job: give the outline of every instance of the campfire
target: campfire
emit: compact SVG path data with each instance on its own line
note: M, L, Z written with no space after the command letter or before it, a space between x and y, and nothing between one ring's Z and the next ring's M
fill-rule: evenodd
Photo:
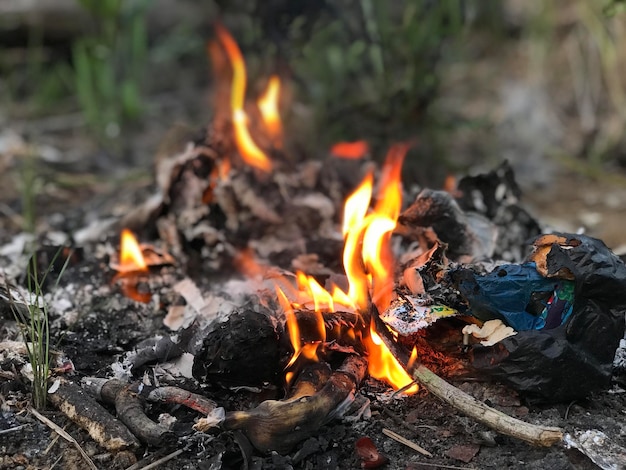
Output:
M218 24L208 50L216 76L215 119L204 133L179 153L156 162L156 194L119 219L119 244L108 241L103 251L108 259L106 290L121 303L166 314L142 320L158 324L158 336L135 338L105 373L82 378L82 385L59 372L50 400L111 453L126 452L132 462L139 446L164 446L176 441L176 432L165 422L155 422L144 407L146 403L182 405L198 413L186 429L213 436L232 431L242 449L287 454L331 421L349 414L359 421L371 403L358 391L375 379L385 384L369 397L405 397L419 393L420 386L476 420L503 433L537 445L550 446L564 439L561 428L527 424L493 409L442 380L432 369L452 377L469 373L495 376L520 390L572 400L609 384L610 364L624 329L624 318L615 313L625 304L624 298L579 290L584 283L611 281L616 288L626 282L626 268L601 242L575 235L543 235L526 251L526 241L541 234L539 226L519 203L519 193L507 164L486 175L466 178L446 190L409 191L402 185L402 166L411 144L392 144L381 166L372 160L366 141L340 142L332 146L325 161L295 158L281 115L283 84L278 76L269 77L255 104L246 100L247 75L243 55L230 33ZM542 342L554 341L559 364L571 371L583 362L581 388L574 390L571 380L545 371L538 334ZM602 346L578 345L566 338L565 328L589 328L603 321ZM375 468L387 461L369 441L358 440L357 453L364 468ZM234 409L223 391L252 391L259 396ZM388 429L385 434L426 456L433 454ZM534 358L527 371L513 373L512 361ZM513 276L515 282L489 297L491 287ZM121 424L92 399L113 406ZM598 280L588 273L588 258L598 265ZM505 314L518 295L522 308ZM533 321L527 332L518 325ZM549 336L553 328L563 336Z

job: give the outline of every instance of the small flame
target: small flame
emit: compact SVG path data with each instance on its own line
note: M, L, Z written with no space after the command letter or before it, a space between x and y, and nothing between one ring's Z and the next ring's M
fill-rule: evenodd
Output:
M417 358L417 350L416 346L414 346L411 353L409 360L406 367L407 370L411 370L414 366L416 364Z
M140 247L135 236L130 230L124 229L121 233L120 250L119 265L117 269L120 272L143 271L147 271L147 266Z
M300 271L299 270L296 274L297 285L299 290L307 294L305 301L312 298L314 305L314 310L319 313L323 310L334 311L334 303L333 298L330 293L319 284L316 279Z
M413 380L385 345L381 338L376 332L372 324L370 327L370 337L364 339L365 344L369 354L368 359L368 371L371 376L377 379L386 381L397 389L409 386ZM406 389L404 393L411 394L416 393L419 388L416 384Z
M291 344L295 352L285 368L288 369L295 364L299 357L303 357L310 361L319 361L317 353L318 349L323 341L316 341L303 344L297 320L291 303L280 287L275 287L279 302L285 314L286 320L286 324ZM285 377L288 385L294 377L293 371L288 371ZM322 319L322 329L325 340L325 331Z
M226 29L220 25L216 25L215 31L219 40L226 52L233 68L233 74L231 90L231 98L230 102L232 113L232 119L237 147L243 159L248 164L264 171L270 171L272 167L271 162L265 153L256 145L251 136L248 127L248 121L247 116L244 110L246 82L246 73L245 64L242 53L234 39Z
M288 331L291 344L294 350L294 357L297 355L301 348L301 338L299 328L295 314L291 304L281 288L276 286L276 291L279 302L285 314L286 320L286 324ZM292 358L291 364L294 359Z
M339 158L350 159L360 159L369 153L369 147L366 141L360 140L362 141L348 142L341 142L334 144L331 148L330 153L334 156Z
M267 267L258 262L255 256L254 250L249 247L238 252L233 258L233 264L238 271L245 276L252 279L262 279L267 270Z
M279 77L273 74L269 79L266 90L258 100L257 105L261 113L262 118L269 135L277 146L281 146L282 130L282 124L278 108L281 83Z

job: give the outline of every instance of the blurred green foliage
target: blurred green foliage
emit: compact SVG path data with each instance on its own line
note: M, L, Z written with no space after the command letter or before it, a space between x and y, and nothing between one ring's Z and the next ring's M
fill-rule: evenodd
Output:
M91 35L79 38L73 43L72 52L75 90L83 113L90 127L103 145L110 146L116 141L124 125L138 118L142 110L142 80L147 61L147 35L145 21L145 13L152 0L77 0L92 16L96 25L96 31Z
M462 5L460 0L443 0L436 2L413 0L390 2L375 0L361 0L354 2L333 2L332 14L320 19L309 34L303 33L303 22L294 22L290 32L292 56L290 62L297 80L301 84L305 100L314 106L317 124L328 141L363 138L388 143L391 139L410 138L416 134L420 124L424 124L428 106L435 96L438 83L437 66L445 40L460 34L462 27Z

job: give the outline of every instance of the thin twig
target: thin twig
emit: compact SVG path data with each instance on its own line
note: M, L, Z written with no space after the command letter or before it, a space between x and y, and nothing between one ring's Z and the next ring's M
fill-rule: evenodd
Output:
M73 444L82 456L92 470L99 470L94 463L79 444L73 437L52 421L43 415L33 408L28 407L28 411L42 422L52 429L59 435L69 442Z
M384 414L390 418L394 421L396 425L403 427L412 433L417 435L419 432L416 426L406 422L406 421L383 405L382 404L381 408Z
M60 437L61 436L57 433L45 450L44 449L43 455L47 455L56 444L58 440Z
M175 451L160 459L155 461L148 465L142 468L141 470L149 470L157 467L161 464L166 462L176 457L181 454L184 450L185 449L179 449Z
M566 420L568 419L570 410L572 406L576 403L576 400L575 400L570 403L569 404L566 409L564 417L565 421Z
M26 425L20 425L18 426L4 430L0 430L0 435L10 434L11 433L16 432L26 427Z
M56 466L62 459L63 458L63 454L61 454L53 463L50 468L50 470L53 470ZM58 438L58 435L57 436Z
M410 469L412 470L416 468L415 466L419 466L434 467L443 469L458 470L479 470L474 467L463 467L441 464L430 463L420 462L411 462L409 467L407 467L407 470Z
M434 457L431 453L417 444L390 430L386 428L383 428L382 432L387 436L408 447L424 455L430 457Z

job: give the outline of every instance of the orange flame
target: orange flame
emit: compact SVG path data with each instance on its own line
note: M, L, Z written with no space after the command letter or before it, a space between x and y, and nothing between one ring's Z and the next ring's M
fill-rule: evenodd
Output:
M148 269L140 247L136 238L130 230L124 229L121 233L119 266L116 268L120 272L145 271Z
M276 286L276 291L279 302L285 314L286 320L286 325L288 330L290 341L294 350L294 357L297 355L301 348L301 338L298 324L291 304L281 288ZM291 364L294 359L292 358Z
M288 370L301 356L310 361L319 361L317 351L325 338L325 331L322 319L322 329L324 337L321 341L316 341L303 344L298 324L292 305L280 287L275 287L279 302L286 316L286 324L291 344L294 350L294 354L286 366ZM286 372L286 382L290 383L294 375L292 371Z
M274 140L275 144L279 146L281 145L282 130L282 124L278 108L281 82L278 76L274 75L269 78L266 90L258 100L257 105L260 111L263 120L269 135Z
M370 337L364 339L367 350L369 354L368 359L368 372L374 378L388 382L398 389L405 387L411 384L413 380L389 350L374 329L373 324L370 328ZM405 390L405 393L410 394L416 393L419 388L416 384Z
M330 153L334 156L339 158L350 159L360 159L364 157L369 151L369 147L366 141L360 140L362 141L348 142L341 142L334 144L331 148Z
M299 291L307 294L303 303L306 303L306 300L312 299L315 312L320 312L323 310L334 311L334 300L330 293L319 284L316 279L300 271L296 272L296 280Z
M347 294L335 285L331 295L312 277L301 272L297 273L298 298L301 304L313 301L320 336L324 342L325 330L321 309L333 310L338 303L364 312L370 307L370 294L379 311L384 310L392 300L393 288L393 269L394 261L389 242L396 225L402 202L401 179L401 168L408 145L396 145L391 148L384 165L375 207L370 211L373 188L373 173L368 173L362 182L345 201L342 228L344 243L343 262L349 285ZM414 381L398 362L377 333L372 323L370 327L370 335L363 340L369 356L368 365L370 375L387 382L397 389L407 387L406 393L415 393L418 389L417 385L408 386ZM288 366L292 365L300 355L317 361L317 350L322 342L315 342L302 345L292 306L281 291L280 300L286 312L292 312L287 317L287 325L294 349L294 354ZM291 380L293 374L287 373L287 381ZM412 359L414 363L417 354L415 350Z
M218 38L225 50L231 63L233 70L233 74L231 90L231 99L230 103L232 112L232 118L236 142L239 152L246 163L264 171L270 171L272 166L271 162L267 156L256 144L251 136L247 125L248 121L247 116L244 110L246 81L246 71L243 56L236 42L227 30L220 25L216 25L215 30Z
M359 250L363 233L366 228L366 216L371 198L373 183L373 176L370 171L359 186L346 200L344 207L344 213L342 231L344 238L343 264L349 283L348 296L360 310L367 310L369 303L369 278L365 271Z
M348 295L357 307L363 311L369 307L369 294L371 290L373 300L380 311L384 310L392 300L393 290L393 257L389 244L391 234L395 228L401 208L402 197L401 184L401 168L408 146L402 144L391 147L383 168L378 198L373 211L367 214L372 192L372 175L368 174L362 183L346 201L344 212L343 232L345 240L343 261L350 288ZM370 375L386 381L399 389L411 383L412 379L398 362L371 325L370 330L371 337L364 340L366 348L369 354L368 367ZM416 393L417 385L407 389L407 393Z
M372 298L379 311L383 311L390 304L393 294L393 269L394 261L389 242L392 233L396 226L402 203L401 168L408 148L407 144L398 144L391 147L388 153L382 171L379 194L371 219L363 238L363 260L368 271L372 276Z

